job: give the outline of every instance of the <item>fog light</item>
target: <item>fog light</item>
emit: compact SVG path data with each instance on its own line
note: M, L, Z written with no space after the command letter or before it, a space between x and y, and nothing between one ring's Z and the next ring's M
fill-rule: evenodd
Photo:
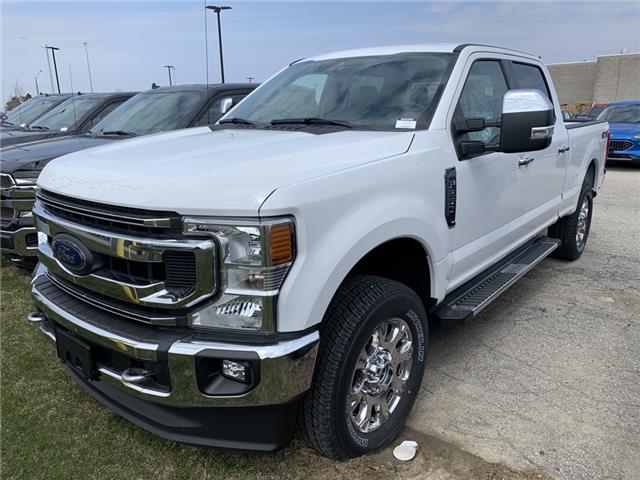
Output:
M246 383L247 377L247 365L244 363L224 359L222 367L223 369L223 375L231 379L239 381Z

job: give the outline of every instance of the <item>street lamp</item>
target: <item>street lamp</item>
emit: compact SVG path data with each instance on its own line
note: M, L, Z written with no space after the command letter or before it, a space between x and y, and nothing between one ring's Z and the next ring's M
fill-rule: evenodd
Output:
M53 92L54 90L53 77L51 68L51 64L46 45L43 45L28 37L22 35L21 39L26 40L27 40L33 43L37 46L44 49L47 60L48 68L50 79L50 91Z
M224 71L223 56L222 39L221 30L220 15L221 11L225 10L229 10L233 7L227 6L206 6L205 8L213 11L217 16L217 20L219 43L220 62L221 74L221 83L225 83Z
M164 68L167 68L169 77L169 86L172 86L172 81L171 70L174 70L174 78L175 76L175 67L172 65L165 65Z
M94 92L92 81L92 78L90 66L88 51L88 42L83 42L83 43L85 50L87 65L89 77L90 84L90 88L92 93Z
M251 76L247 76L246 79L248 80L249 84L251 84L253 79L255 78Z
M51 50L56 78L57 88L59 94L61 93L58 75L55 53L56 50L60 50L60 48L52 46L46 46L47 49Z
M36 89L36 96L40 94L40 92L38 82L38 78L39 76L41 72L42 74L42 70L39 70L35 77L34 78Z

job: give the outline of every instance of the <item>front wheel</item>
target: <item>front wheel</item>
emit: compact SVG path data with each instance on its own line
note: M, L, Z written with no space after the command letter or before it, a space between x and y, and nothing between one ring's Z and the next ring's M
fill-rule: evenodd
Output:
M585 249L590 229L593 206L593 194L589 185L585 184L581 192L578 203L578 207L574 213L566 217L561 218L553 225L549 229L549 236L560 240L560 246L554 251L553 255L558 258L571 261L575 260L580 257Z
M397 282L375 276L354 276L346 280L333 299L323 322L320 346L313 383L303 402L299 423L304 437L322 454L335 459L354 457L379 449L392 441L404 423L414 401L423 376L427 345L427 324L425 311L419 298L411 289Z

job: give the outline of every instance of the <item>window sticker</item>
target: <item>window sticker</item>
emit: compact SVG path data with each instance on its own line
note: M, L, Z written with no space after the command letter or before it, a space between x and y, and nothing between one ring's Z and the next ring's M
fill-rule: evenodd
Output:
M395 128L400 129L415 129L417 121L415 119L411 118L401 118L396 121Z

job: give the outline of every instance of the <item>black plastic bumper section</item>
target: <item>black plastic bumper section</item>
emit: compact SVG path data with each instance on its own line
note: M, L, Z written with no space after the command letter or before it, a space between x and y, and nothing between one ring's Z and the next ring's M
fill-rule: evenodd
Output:
M243 450L266 451L276 451L288 445L293 435L298 405L297 400L281 405L254 407L171 407L143 400L128 394L102 381L87 381L71 367L65 366L67 371L75 381L97 400L108 408L140 427L168 440L196 446Z

